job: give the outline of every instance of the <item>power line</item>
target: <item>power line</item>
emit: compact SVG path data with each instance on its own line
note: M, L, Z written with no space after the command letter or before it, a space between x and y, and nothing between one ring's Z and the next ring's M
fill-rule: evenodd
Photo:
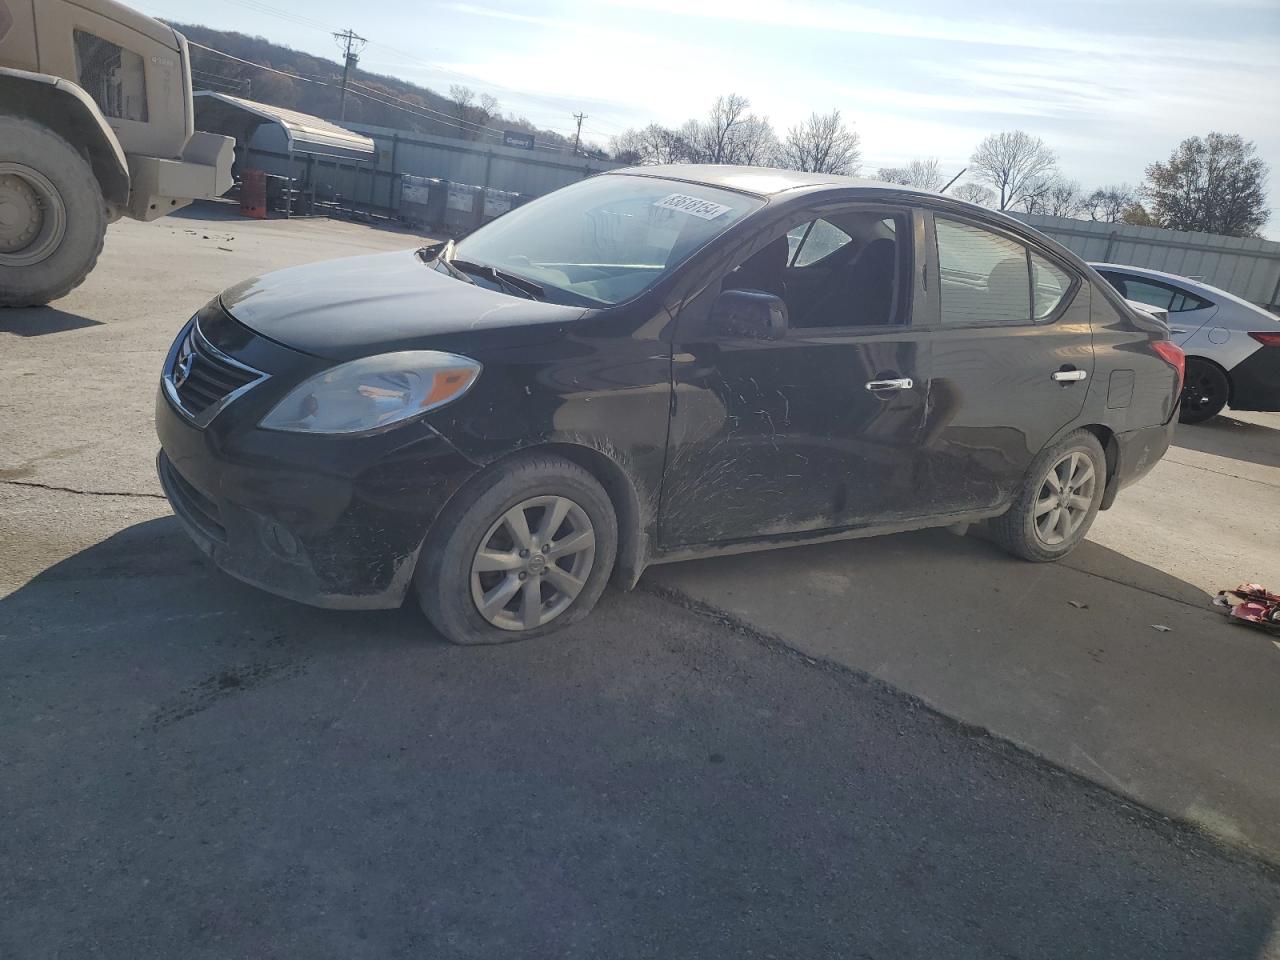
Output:
M470 127L462 126L461 123L470 123L437 110L407 101L352 80L347 93L466 133L482 133L496 139L502 139L501 134L475 124ZM290 73L255 63L202 44L188 41L189 46L218 55L230 60L292 79L320 86L332 87L333 83L316 78ZM559 149L559 145L536 140L535 144L551 150ZM358 87L373 93L362 92ZM409 103L409 107L397 105Z

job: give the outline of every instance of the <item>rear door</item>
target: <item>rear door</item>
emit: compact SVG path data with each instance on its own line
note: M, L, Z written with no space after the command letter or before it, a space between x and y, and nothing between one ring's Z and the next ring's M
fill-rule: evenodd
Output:
M1089 286L1072 268L1010 233L984 222L939 212L929 218L929 285L938 295L930 327L931 379L929 407L921 448L924 483L934 514L949 514L992 509L1007 503L1037 453L1081 412L1094 366L1090 321Z

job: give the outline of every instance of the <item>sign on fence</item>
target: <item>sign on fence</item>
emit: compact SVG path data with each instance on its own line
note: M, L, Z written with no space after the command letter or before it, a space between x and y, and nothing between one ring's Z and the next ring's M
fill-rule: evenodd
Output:
M503 142L505 146L509 147L529 150L533 150L535 145L533 135L529 133L518 131L504 131L503 136Z

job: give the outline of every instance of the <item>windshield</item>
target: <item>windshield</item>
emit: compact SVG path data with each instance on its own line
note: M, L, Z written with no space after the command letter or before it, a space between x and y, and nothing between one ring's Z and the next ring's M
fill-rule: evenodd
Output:
M548 299L610 306L636 296L732 224L764 204L758 198L705 186L638 176L605 174L559 190L502 216L456 245L453 259L491 267L542 286Z

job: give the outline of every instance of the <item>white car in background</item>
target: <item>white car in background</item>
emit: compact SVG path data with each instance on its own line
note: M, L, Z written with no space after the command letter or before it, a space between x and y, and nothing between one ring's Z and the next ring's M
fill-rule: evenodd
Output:
M1091 263L1092 267L1127 299L1152 310L1166 311L1171 338L1186 353L1186 370L1180 417L1182 423L1199 423L1216 415L1227 405L1236 410L1280 411L1280 318L1239 297L1205 283L1151 269L1104 263Z

